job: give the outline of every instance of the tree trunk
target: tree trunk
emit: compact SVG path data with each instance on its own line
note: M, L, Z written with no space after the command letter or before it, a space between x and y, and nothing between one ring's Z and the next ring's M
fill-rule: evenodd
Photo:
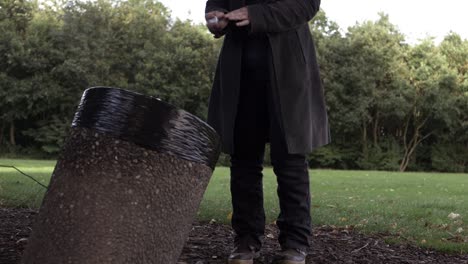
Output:
M374 123L373 132L373 140L374 146L377 146L378 142L378 138L379 122L379 112L377 112L376 115Z
M405 149L405 153L402 161L400 165L400 171L402 172L406 171L413 153L417 146L417 145L419 134L416 134L412 139L410 143L409 142L409 147Z
M401 161L399 170L401 171L405 171L409 162L407 161L408 159L408 155L410 147L407 141L408 132L412 115L410 114L409 114L406 120L404 128L402 134L405 153L404 153L402 161ZM413 108L413 110L412 113L414 110Z
M362 131L363 129L362 138L362 146L363 156L366 161L368 158L368 154L367 137L367 126L366 122L363 122L363 124Z
M10 124L10 129L9 133L10 139L10 143L13 147L14 146L16 145L15 132L15 125L13 121Z
M4 137L4 133L3 135L4 131L4 122L1 122L0 131L0 146L3 145Z
M424 136L422 136L420 132L424 125L425 125L429 118L427 116L427 118L417 125L415 129L414 128L414 133L409 143L407 141L407 135L409 123L409 118L405 128L404 137L404 142L405 152L402 160L400 164L400 171L403 172L406 170L413 155L415 151L419 144L432 134L432 132L431 132Z

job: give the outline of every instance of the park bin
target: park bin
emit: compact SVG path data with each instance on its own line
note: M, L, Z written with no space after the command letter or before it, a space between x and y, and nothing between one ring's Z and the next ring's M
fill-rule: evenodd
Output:
M117 88L95 87L85 91L60 155L26 249L21 263L61 264L70 263L141 263L164 264L176 263L180 255L219 155L220 145L218 136L213 129L194 115L155 98Z

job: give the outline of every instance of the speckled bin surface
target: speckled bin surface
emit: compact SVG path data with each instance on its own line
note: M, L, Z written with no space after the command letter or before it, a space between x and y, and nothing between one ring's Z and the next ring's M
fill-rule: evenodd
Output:
M192 161L179 157L175 154L146 148L138 144L89 128L75 126L71 130L58 161L23 258L21 263L82 263L156 263L164 264L175 263L179 257L213 170L205 163Z

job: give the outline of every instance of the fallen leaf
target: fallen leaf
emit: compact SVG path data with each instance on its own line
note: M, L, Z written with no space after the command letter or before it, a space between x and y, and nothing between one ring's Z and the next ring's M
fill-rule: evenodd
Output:
M462 216L461 215L456 213L451 212L448 216L448 218L452 219L453 220L458 218Z

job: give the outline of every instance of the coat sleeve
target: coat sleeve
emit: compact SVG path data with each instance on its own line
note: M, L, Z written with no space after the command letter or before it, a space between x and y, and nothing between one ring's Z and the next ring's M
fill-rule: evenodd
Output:
M228 0L208 0L206 3L205 13L211 12L214 11L218 11L226 13L228 12Z
M321 0L277 0L275 1L269 1L265 3L250 5L248 6L250 25L250 29L252 33L261 32L280 32L289 30L297 27L311 20L319 10Z

